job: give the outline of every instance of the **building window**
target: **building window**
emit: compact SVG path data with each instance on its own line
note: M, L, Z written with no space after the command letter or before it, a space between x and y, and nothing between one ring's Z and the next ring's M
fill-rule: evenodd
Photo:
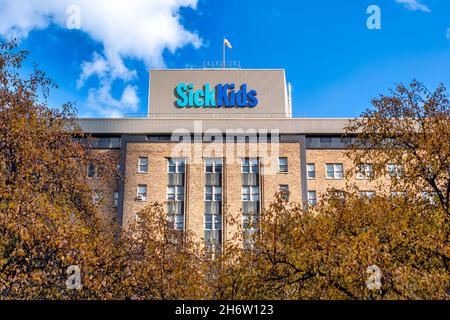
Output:
M173 228L176 230L183 230L184 228L184 215L182 214L172 214L167 216L167 221L171 224L173 224Z
M388 174L391 179L394 178L399 178L401 177L403 173L402 170L402 166L398 164L387 164L387 170Z
M218 159L208 158L206 159L205 160L205 173L221 173L222 171L222 159Z
M256 158L246 158L242 159L242 173L257 173L259 172L259 168L258 159Z
M205 186L205 201L222 201L222 188L219 186Z
M402 197L406 197L406 192L400 191L392 191L391 193L391 197L396 198Z
M172 158L168 159L168 173L184 173L185 171L185 160L183 159L177 159Z
M87 167L87 174L89 178L98 178L98 173L97 168L93 165L95 164L89 163Z
M373 191L360 191L359 193L360 197L367 198L371 199L372 198L375 196L375 192Z
M373 165L371 164L360 164L357 169L356 178L360 180L364 180L371 179L373 176Z
M136 200L139 201L147 201L147 185L138 185L137 190L137 196Z
M286 157L280 157L279 160L279 172L282 173L287 173L288 171L288 158Z
M311 163L307 164L307 178L310 179L315 179L316 177L315 165L314 163Z
M94 191L92 199L94 204L98 204L101 201L102 197L102 193L97 191Z
M135 222L138 224L140 224L144 222L144 221L140 213L135 213Z
M284 184L283 185L279 185L279 191L281 194L282 198L286 201L290 200L289 199L289 186Z
M170 201L184 201L184 186L168 186L167 189L167 200Z
M222 226L221 215L214 214L205 214L205 230L221 230L222 228Z
M243 186L242 189L242 201L259 201L259 186Z
M113 194L113 207L116 208L118 207L119 197L119 193L118 191L114 191Z
M343 171L343 164L341 163L329 163L327 164L326 165L326 178L329 179L343 179L344 176Z
M435 192L422 192L422 194L421 194L423 199L428 202L433 206L437 206L438 204L437 200L438 194Z
M317 203L317 195L316 191L308 191L308 204L311 206L315 206Z
M258 225L259 223L259 215L247 214L246 214L242 216L243 218L243 224L244 230L251 231L258 231L259 227Z
M139 157L138 162L138 173L147 173L148 171L148 158L146 157Z
M246 214L242 216L243 218L243 245L245 250L251 250L254 246L255 241L258 234L259 228L259 215L250 215Z

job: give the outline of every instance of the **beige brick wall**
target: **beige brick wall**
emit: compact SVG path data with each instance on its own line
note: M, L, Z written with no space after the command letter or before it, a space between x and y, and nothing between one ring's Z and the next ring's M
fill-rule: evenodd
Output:
M277 192L279 184L288 184L291 195L290 200L297 202L301 201L300 147L298 143L283 143L274 146L269 144L252 145L240 143L236 143L227 145L216 143L214 148L215 152L211 152L212 144L192 145L186 149L185 157L189 159L186 169L187 183L185 190L186 208L186 228L193 233L198 240L204 237L204 188L205 184L204 157L211 157L224 158L223 173L223 187L222 191L225 217L228 213L237 216L239 222L241 218L239 215L242 207L241 192L241 166L240 157L261 157L262 169L267 175L262 177L260 193L265 197L260 205L265 206L272 200L272 196ZM126 163L124 185L125 189L123 222L125 229L135 218L135 214L147 204L153 202L165 203L166 199L167 173L167 158L171 157L175 144L167 143L128 143L126 158ZM270 172L271 165L277 170L279 157L288 157L289 173ZM148 192L148 202L135 201L138 184L146 184ZM148 173L144 174L138 173L138 157L149 157ZM230 238L236 231L236 226L227 227L224 223L225 238ZM200 151L200 157L194 157L196 151Z
M167 173L167 162L166 158L170 153L171 148L170 144L128 143L126 156L125 167L124 186L123 225L125 228L131 223L135 221L136 213L143 209L148 203L153 202L163 203L166 201ZM147 184L147 202L136 201L137 191L137 186L141 184ZM138 173L138 157L148 157L148 173Z
M91 178L87 177L87 170L86 173L86 178L93 191L99 192L102 196L98 206L102 218L108 219L105 221L110 221L117 218L117 208L113 207L114 199L114 191L119 191L119 181L118 176L103 176L96 178ZM114 168L119 164L120 150L114 149L99 149L94 151L108 157L112 162Z
M289 186L289 192L290 194L289 201L296 202L301 202L301 175L300 152L300 143L284 143L279 145L279 157L288 157L288 173L279 173L268 175L264 175L262 178L264 199L262 205L266 207L273 201L273 197L279 190L279 186L284 184ZM278 166L278 157L271 160Z
M290 193L290 202L301 202L302 197L301 182L300 143L262 144L257 145L240 143L226 144L217 144L187 145L186 153L184 157L188 158L186 169L187 183L185 187L186 215L186 228L194 234L197 239L203 238L204 232L204 188L205 184L204 157L215 157L224 159L223 168L223 185L222 194L225 219L229 219L231 215L235 216L240 224L242 203L241 196L241 164L240 159L244 157L259 157L261 162L261 177L260 181L261 207L267 207L281 184L288 184ZM135 218L135 214L149 203L156 202L161 203L165 206L167 194L167 158L171 158L175 144L169 143L128 143L125 164L123 225L125 229ZM353 183L362 190L368 190L378 191L379 186L389 184L388 178L374 183L366 180L357 180L354 176L350 179L332 180L326 178L326 163L343 163L345 172L353 166L352 161L344 156L345 150L321 150L306 150L306 163L314 163L316 167L316 179L307 181L307 190L316 190L318 198L324 195L328 188L345 189L349 184ZM100 205L100 209L103 215L109 218L117 216L117 209L113 207L113 192L119 189L119 179L112 177L105 180L97 179L87 179L93 188L103 193L103 199ZM147 184L148 202L135 201L138 184ZM230 239L236 233L237 227L223 223L224 239ZM148 157L148 173L138 173L138 157ZM288 173L278 173L278 157L288 157ZM111 153L113 160L118 164L120 155L119 150L98 150L97 152ZM200 157L195 158L196 151L200 151Z
M335 180L335 179L326 179L326 163L343 163L344 169L344 174L353 167L353 161L344 155L345 150L322 150L306 150L306 155L307 163L314 163L316 170L316 179L307 179L307 189L316 191L318 199L325 194L328 188L345 189L353 184L361 190L368 191L379 191L380 186L387 184L389 180L383 179L378 181L358 180L354 175L347 179L344 175L344 179Z

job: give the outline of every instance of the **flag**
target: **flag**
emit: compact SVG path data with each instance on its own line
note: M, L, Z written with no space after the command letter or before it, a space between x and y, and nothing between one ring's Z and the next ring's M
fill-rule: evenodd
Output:
M232 49L232 47L229 41L225 38L224 40L224 44L229 48Z

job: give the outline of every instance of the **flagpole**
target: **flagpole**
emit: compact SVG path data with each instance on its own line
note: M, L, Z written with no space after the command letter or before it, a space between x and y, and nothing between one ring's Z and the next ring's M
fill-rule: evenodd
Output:
M223 63L222 67L225 68L226 60L226 55L225 50L226 52L225 43L225 35L223 38Z

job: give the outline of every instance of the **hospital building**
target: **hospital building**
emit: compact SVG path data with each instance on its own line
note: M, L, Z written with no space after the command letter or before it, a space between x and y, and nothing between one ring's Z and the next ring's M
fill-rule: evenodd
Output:
M83 118L78 120L82 130L92 135L96 152L110 153L120 171L120 177L108 177L108 182L98 187L103 213L117 219L124 229L136 218L136 213L150 203L156 202L163 203L176 229L192 231L199 240L209 243L219 244L232 235L233 230L227 224L227 214L240 215L244 228L254 228L252 223L270 203L278 191L288 191L289 201L306 206L315 204L328 188L343 189L346 183L345 171L353 165L344 154L348 145L355 138L342 134L350 119L293 117L290 86L282 69L183 69L179 70L150 70L148 113L144 118ZM369 195L373 193L373 187L363 174L352 181ZM96 186L95 168L87 168L87 178Z

